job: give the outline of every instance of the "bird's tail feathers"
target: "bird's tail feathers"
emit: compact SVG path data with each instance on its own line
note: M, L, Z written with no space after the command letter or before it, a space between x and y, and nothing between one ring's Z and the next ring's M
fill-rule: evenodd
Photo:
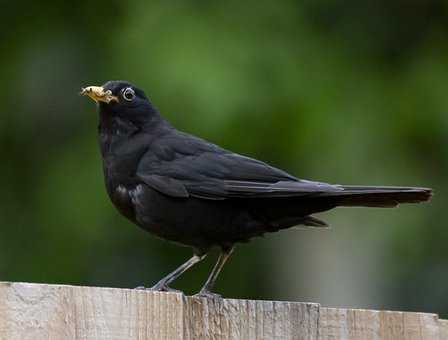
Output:
M370 186L340 186L344 190L337 192L332 192L325 195L326 197L330 197L334 196L335 202L338 206L352 206L375 207L394 207L402 203L418 203L428 201L432 198L432 190L427 188L405 187Z

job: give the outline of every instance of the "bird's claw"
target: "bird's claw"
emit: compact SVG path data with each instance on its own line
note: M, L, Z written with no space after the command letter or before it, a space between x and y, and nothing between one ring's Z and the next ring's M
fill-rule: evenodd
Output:
M148 288L143 286L139 286L134 289L139 290L141 290L157 292L166 292L179 293L183 294L184 293L180 290L179 290L172 288L165 284L156 284L155 286Z
M197 297L211 299L222 299L222 296L219 294L211 292L207 290L201 290L200 292L192 296Z
M148 289L151 291L160 291L165 292L178 293L183 294L183 291L169 287L170 286L165 286L161 288L162 289L152 287Z

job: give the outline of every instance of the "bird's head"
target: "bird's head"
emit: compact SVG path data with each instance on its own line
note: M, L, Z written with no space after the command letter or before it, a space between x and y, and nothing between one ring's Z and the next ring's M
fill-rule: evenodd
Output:
M89 86L82 89L80 94L89 97L98 103L99 111L101 120L108 120L117 118L122 121L140 125L151 120L156 115L158 115L157 110L151 103L143 91L126 81L109 81L101 86Z

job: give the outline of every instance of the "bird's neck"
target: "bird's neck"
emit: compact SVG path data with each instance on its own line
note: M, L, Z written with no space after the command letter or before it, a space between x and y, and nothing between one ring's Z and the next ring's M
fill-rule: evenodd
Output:
M162 133L169 124L162 119L154 119L149 121L145 124L139 126L128 121L124 121L118 117L100 121L99 130L99 140L100 148L103 158L103 164L106 180L111 187L107 189L113 189L112 187L132 181L136 173L138 164L140 159L147 150L149 145Z

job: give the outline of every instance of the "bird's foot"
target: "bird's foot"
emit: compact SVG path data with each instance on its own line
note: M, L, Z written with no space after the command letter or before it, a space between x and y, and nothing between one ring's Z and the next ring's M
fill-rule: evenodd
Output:
M172 288L165 284L157 284L152 287L148 288L143 286L139 286L134 289L138 290L142 290L158 292L168 292L179 293L183 294L184 293L180 290L179 290Z
M210 291L206 290L201 290L200 292L194 295L194 297L198 297L210 299L222 299L222 297L220 294L214 293Z

